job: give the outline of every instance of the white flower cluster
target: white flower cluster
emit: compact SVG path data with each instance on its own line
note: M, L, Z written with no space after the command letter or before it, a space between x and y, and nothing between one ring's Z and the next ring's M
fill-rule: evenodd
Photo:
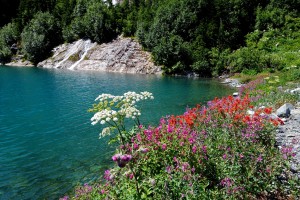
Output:
M99 100L100 102L103 101L114 98L115 96L110 94L106 94L104 93L100 95L94 100L97 101Z
M94 114L95 115L91 118L92 124L93 125L98 124L96 123L100 122L100 124L105 124L106 122L110 122L111 120L116 121L118 121L117 114L117 112L113 110L103 109L105 110L102 110Z
M100 139L106 136L111 134L111 127L106 127L105 129L104 127L102 131L99 135L99 139Z
M120 108L119 114L125 116L125 118L130 118L135 119L136 117L141 115L140 111L135 107L133 106L127 106L129 107L125 107L121 109Z
M106 124L104 123L109 122L112 120L116 122L118 121L120 117L130 118L135 119L142 114L141 113L138 109L137 110L135 103L141 101L141 100L154 99L152 93L144 91L139 94L135 92L128 92L123 94L125 95L121 96L116 96L109 94L102 94L98 96L95 100L96 101L100 101L100 104L104 105L107 107L102 107L100 111L94 114L94 115L91 119L93 125L98 124L96 123L100 122L100 124ZM113 109L117 109L118 111L113 110ZM104 102L108 102L109 103L104 103Z

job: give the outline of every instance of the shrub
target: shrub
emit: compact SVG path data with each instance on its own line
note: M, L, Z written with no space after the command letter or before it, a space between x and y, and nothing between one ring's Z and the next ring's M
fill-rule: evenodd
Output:
M274 145L275 139L274 128L283 121L270 117L273 108L254 108L250 96L246 95L240 98L226 97L208 102L207 106L199 106L187 110L183 115L162 117L157 127L146 127L140 124L131 131L127 131L122 125L124 119L138 116L138 112L134 106L135 102L146 94L127 93L122 96L103 94L96 99L101 101L91 110L97 112L92 119L92 124L109 124L103 129L101 137L110 133L110 129L117 130L117 136L120 145L112 159L118 166L104 172L105 184L85 185L78 188L75 199L253 199L275 195L287 197L288 193L279 182L277 178L286 166L284 160L290 158L294 155L291 148L286 147L280 152ZM246 89L256 88L261 80L251 83ZM128 107L135 112L123 112ZM253 109L253 114L248 114L248 109ZM294 192L294 188L289 188L290 192Z

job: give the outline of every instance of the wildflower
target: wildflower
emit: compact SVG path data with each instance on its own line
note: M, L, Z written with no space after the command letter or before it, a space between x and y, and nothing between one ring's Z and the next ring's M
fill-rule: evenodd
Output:
M161 146L162 150L166 150L167 146L166 144L162 144L162 148Z
M116 161L120 159L121 154L115 154L112 158L113 161Z
M106 181L111 181L112 180L114 176L111 174L110 170L106 170L104 173L104 179L108 180Z
M171 166L167 166L166 168L166 172L170 174L171 172Z
M198 148L194 145L192 148L192 152L195 153L196 153L197 149Z
M135 143L134 142L133 147L134 149L138 149L139 147L139 145Z
M110 135L111 131L111 128L110 127L106 127L106 129L105 127L99 135L99 138L106 137L104 136Z
M139 150L143 153L146 153L150 150L147 148L142 148Z
M257 162L261 162L263 160L261 155L259 155L258 159L257 157Z
M122 168L126 166L126 165L132 158L132 156L130 155L124 154L126 155L117 154L113 156L112 159L113 161L117 162L118 166Z
M221 157L225 160L227 157L227 155L225 154Z
M205 146L202 146L202 150L206 155L207 153L207 146L203 145Z
M129 179L133 179L134 175L132 172L129 176Z
M226 187L231 187L233 184L233 180L227 177L223 179L222 179L220 183L221 186Z
M65 196L62 198L59 199L61 200L69 200L69 196Z

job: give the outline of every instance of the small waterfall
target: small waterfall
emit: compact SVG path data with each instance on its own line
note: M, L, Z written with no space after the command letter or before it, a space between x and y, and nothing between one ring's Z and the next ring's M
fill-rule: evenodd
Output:
M60 68L62 63L63 63L68 60L70 56L75 55L73 54L77 53L78 49L78 47L82 41L83 40L78 40L73 46L72 48L71 48L67 51L65 57L64 55L64 59L57 63L54 67L55 68Z
M67 69L74 70L77 65L84 59L88 52L94 45L94 43L91 43L91 40L86 40L84 43L84 53L79 57L81 58L72 65Z

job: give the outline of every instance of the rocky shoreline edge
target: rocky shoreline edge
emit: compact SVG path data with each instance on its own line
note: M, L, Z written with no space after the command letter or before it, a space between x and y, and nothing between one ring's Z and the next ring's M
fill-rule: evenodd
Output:
M272 113L272 117L279 118L283 121L283 124L276 128L276 146L281 150L284 148L289 148L289 149L293 155L293 159L289 160L290 166L290 171L291 175L296 176L300 179L300 100L299 101L294 105L288 103L284 104L278 109L277 109L276 113ZM223 84L227 84L231 87L235 88L239 88L243 86L238 80L233 78L229 78L229 76L220 76L219 78L221 79ZM298 94L300 99L300 91L300 87L290 90L284 91L294 94ZM286 180L286 176L282 175L279 179ZM235 92L232 96L239 96L239 92Z
M282 120L285 123L281 125L276 129L276 146L281 150L284 148L288 148L291 152L293 155L293 159L289 160L290 164L290 171L292 175L297 176L300 180L300 101L298 101L296 105L286 104L285 104L280 108L276 111L280 110L279 116Z

